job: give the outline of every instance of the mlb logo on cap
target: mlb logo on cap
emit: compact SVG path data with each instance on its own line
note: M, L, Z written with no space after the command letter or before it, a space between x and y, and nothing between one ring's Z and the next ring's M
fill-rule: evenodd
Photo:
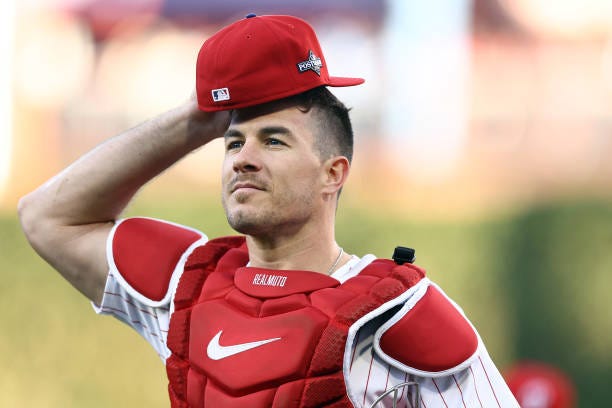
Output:
M230 96L228 88L222 88L218 89L214 89L211 91L213 100L215 102L230 100Z

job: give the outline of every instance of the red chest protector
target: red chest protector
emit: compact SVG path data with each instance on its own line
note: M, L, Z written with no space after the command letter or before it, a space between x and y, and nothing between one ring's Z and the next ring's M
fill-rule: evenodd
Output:
M175 311L171 319L167 343L173 355L166 362L172 407L181 407L350 407L343 376L343 359L348 330L356 320L404 292L423 278L425 272L412 265L399 266L388 260L376 260L355 277L342 284L327 275L305 271L275 271L244 267L248 261L248 254L242 237L231 237L214 240L195 250L188 259L175 296Z
M230 237L209 241L198 231L172 223L146 218L130 218L117 223L109 235L107 255L111 272L130 297L146 307L166 307L174 294L175 311L171 317L167 343L172 354L166 361L171 402L174 407L347 407L352 405L347 394L354 400L356 387L348 378L354 342L360 329L373 319L392 309L394 314L377 327L371 347L374 353L385 363L408 374L424 377L449 376L467 368L478 356L482 343L476 331L457 306L432 282L425 278L423 270L411 264L397 265L391 260L374 260L357 275L342 284L327 275L305 271L276 271L246 267L248 256L243 237Z

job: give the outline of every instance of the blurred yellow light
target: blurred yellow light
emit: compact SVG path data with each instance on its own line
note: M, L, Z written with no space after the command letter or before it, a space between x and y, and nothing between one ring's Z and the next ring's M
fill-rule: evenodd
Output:
M29 105L45 108L59 107L84 89L92 69L94 57L93 45L89 33L80 22L67 16L48 11L43 14L27 13L19 16L17 29L14 81L16 94Z
M107 98L114 108L122 111L135 118L145 118L177 105L188 97L195 88L195 66L196 56L203 39L200 34L186 32L170 28L159 31L152 31L130 36L119 36L109 41L100 56L97 82L99 94Z
M601 71L602 73L603 82L606 87L608 91L610 96L612 96L612 35L606 45L602 53Z
M612 1L606 0L501 0L504 6L519 22L538 34L569 37L579 37L597 35L612 35Z
M14 15L15 13L14 4L11 0L7 2L0 2L0 50L3 50L5 59L3 64L0 64L0 202L2 202L10 172L13 134L12 125L12 92L11 82L14 33Z

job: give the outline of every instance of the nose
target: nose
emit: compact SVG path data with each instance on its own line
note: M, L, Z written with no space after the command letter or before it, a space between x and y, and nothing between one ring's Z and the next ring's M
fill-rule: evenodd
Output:
M261 169L261 163L259 155L257 146L255 142L247 139L244 143L240 150L233 155L233 171L243 173L250 172L255 172Z

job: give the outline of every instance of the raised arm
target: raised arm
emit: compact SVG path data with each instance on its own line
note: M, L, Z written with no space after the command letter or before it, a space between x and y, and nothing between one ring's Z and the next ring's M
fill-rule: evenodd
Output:
M223 135L229 124L229 112L204 113L198 110L194 97L184 104L102 143L37 189L21 199L18 208L21 224L27 238L34 249L66 279L87 297L99 304L101 300L108 270L105 252L106 238L115 221L140 187L190 152L215 138Z

